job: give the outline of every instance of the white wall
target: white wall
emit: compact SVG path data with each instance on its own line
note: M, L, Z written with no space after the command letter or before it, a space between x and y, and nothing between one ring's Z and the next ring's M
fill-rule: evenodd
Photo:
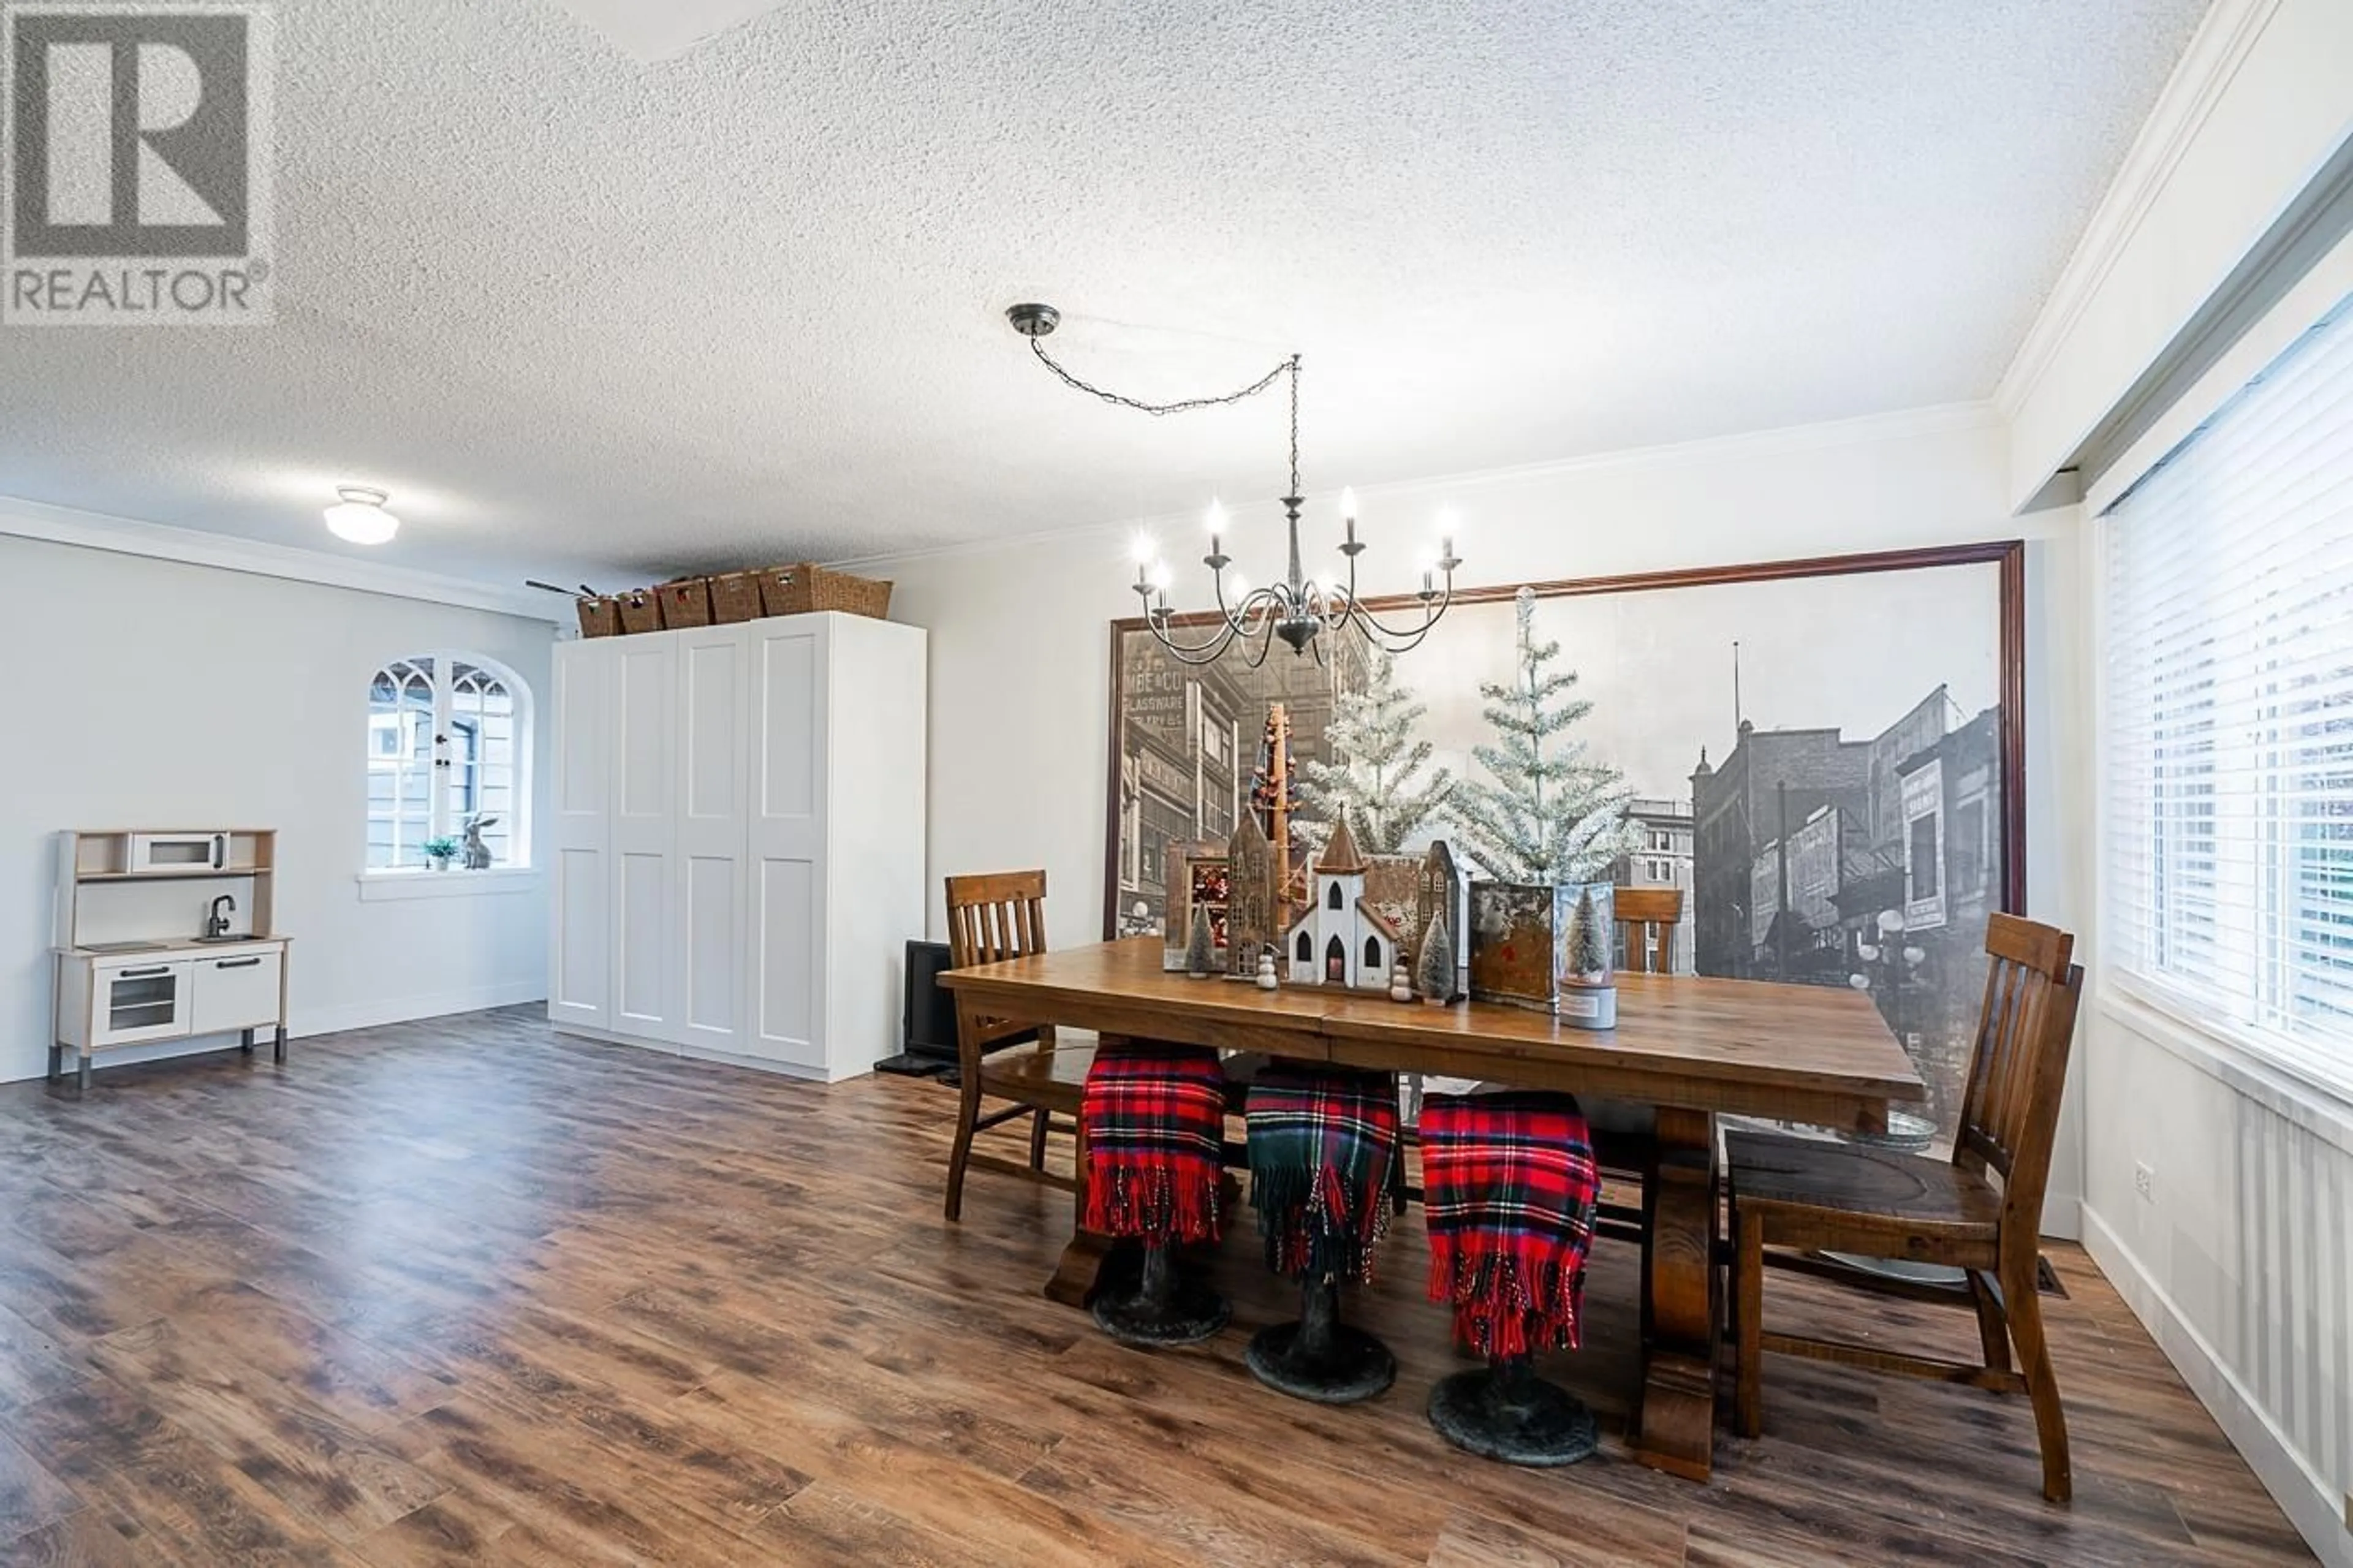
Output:
M2084 1110L2083 1221L2086 1246L2326 1563L2353 1568L2353 1110L2285 1089L2221 1042L2122 1000L2110 989L2096 939L2097 886L2086 879L2091 996L2078 1040ZM2009 495L2028 495L2113 410L2147 370L2177 351L2176 338L2353 130L2353 7L2339 0L2220 0L1996 398L2013 416ZM2111 473L2081 476L2102 504L2267 358L2339 296L2348 259L2341 249L2201 381ZM2097 651L2096 522L2085 525L2073 598L2057 604ZM2140 1165L2154 1173L2147 1198L2135 1185ZM2086 774L2096 766L2092 750L2078 747ZM2087 687L2080 710L2096 713Z
M1466 586L2027 537L2029 596L2027 809L2029 903L2036 915L2072 927L2082 921L2086 813L2079 702L2086 679L2072 607L2081 597L2074 508L2012 518L2003 497L2005 448L2000 424L1987 409L1964 406L1363 492L1368 593L1402 590L1420 532L1376 519L1426 519L1443 505L1460 510ZM1128 526L860 566L898 581L893 615L931 629L930 919L935 934L944 927L939 879L950 874L1042 865L1049 871L1050 928L1059 942L1093 941L1100 934L1105 824L1111 619L1134 613ZM1226 548L1261 581L1281 561L1280 510L1271 506L1238 513ZM2075 1235L2080 1093L2067 1110L2047 1222L2057 1234ZM1191 517L1155 524L1165 541L1191 540L1199 525Z
M364 829L364 689L372 671L391 656L455 647L481 653L514 669L537 695L546 690L552 627L520 617L0 534L0 674L8 688L10 721L0 763L0 1081L39 1076L46 1064L54 833L69 827L229 825L280 830L277 924L293 938L290 991L295 1033L311 1033L533 999L544 995L546 903L536 883L505 895L361 902L357 892ZM535 704L535 727L543 742L546 711ZM100 1063L140 1058L110 1052Z

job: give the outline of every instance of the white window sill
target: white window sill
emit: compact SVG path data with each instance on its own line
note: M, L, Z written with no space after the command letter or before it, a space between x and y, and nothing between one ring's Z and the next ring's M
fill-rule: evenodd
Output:
M486 870L403 870L364 872L355 879L360 900L366 901L520 894L536 890L542 883L539 872L528 868L496 868Z
M2233 1089L2349 1154L2353 1154L2353 1100L2344 1090L2253 1048L2210 1022L2187 1015L2105 977L2095 995L2099 1015L2147 1039Z

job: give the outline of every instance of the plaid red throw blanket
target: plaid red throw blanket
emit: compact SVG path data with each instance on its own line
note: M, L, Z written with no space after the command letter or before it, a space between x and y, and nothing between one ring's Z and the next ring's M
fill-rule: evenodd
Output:
M1600 1185L1585 1118L1568 1095L1513 1092L1470 1096L1430 1096L1419 1123L1423 1154L1426 1217L1432 1254L1430 1299L1453 1304L1457 1340L1490 1358L1514 1357L1580 1343L1581 1288Z
M1098 1053L1083 1088L1081 1117L1087 1146L1085 1228L1103 1234L1187 1243L1216 1239L1221 1233L1219 1198L1225 1107L1224 1071L1215 1052L1176 1047L1128 1047Z
M1399 1132L1395 1079L1389 1076L1270 1067L1250 1086L1247 1113L1252 1206L1258 1211L1270 1268L1285 1276L1369 1280L1374 1250L1392 1212L1387 1188Z

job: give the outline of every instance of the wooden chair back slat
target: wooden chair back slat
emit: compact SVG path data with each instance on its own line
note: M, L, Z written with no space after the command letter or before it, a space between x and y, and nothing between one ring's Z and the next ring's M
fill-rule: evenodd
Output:
M2000 1174L2004 1194L2004 1246L2035 1244L2082 984L2082 969L2072 963L2072 934L2000 912L1990 917L1986 944L1989 968L1953 1159L1957 1163Z
M1683 896L1680 889L1620 888L1612 890L1613 916L1619 931L1623 968L1634 973L1672 973L1674 939L1682 919Z
M1046 950L1044 910L1046 878L1043 870L951 877L945 879L952 967L960 968L1040 953Z

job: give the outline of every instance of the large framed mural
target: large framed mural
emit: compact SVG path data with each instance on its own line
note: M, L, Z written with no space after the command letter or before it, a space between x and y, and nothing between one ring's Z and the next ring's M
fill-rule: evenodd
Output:
M1591 705L1567 736L1621 779L1630 830L1613 878L1622 887L1679 889L1684 896L1675 966L1700 973L1849 987L1869 993L1929 1084L1935 1129L1947 1137L1957 1121L1983 979L1986 916L2023 907L2023 544L2010 542L1531 584L1535 634L1561 648L1549 669L1575 672L1574 699ZM1482 876L1448 797L1483 779L1474 750L1491 740L1480 687L1513 678L1522 584L1458 592L1453 609L1421 647L1389 662L1358 640L1324 637L1321 659L1277 646L1254 670L1235 648L1214 664L1190 668L1169 657L1138 619L1113 623L1105 934L1160 932L1178 846L1227 839L1250 805L1270 703L1288 714L1293 767L1347 764L1333 736L1335 715L1371 692L1411 721L1413 749L1428 746L1408 784L1439 799L1397 849L1410 852L1441 837ZM1313 854L1313 813L1295 825L1299 862Z

